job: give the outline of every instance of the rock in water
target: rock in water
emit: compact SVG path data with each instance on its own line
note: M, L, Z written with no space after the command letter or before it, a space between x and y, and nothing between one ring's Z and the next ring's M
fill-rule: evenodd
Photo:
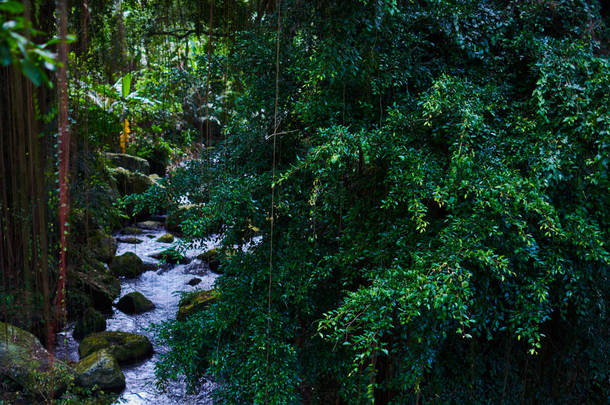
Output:
M190 281L186 284L193 286L198 285L202 280L199 278L196 277L189 280Z
M216 300L218 296L218 291L214 290L202 290L189 295L180 301L179 308L176 318L181 321L185 320L189 316L197 312L204 310L209 307L210 304Z
M141 229L136 227L130 226L122 229L121 232L123 234L138 235L143 233L145 232Z
M155 306L152 302L139 292L131 292L122 297L116 305L118 309L127 314L136 314L148 311L155 308Z
M89 240L88 246L90 246L91 251L96 259L101 261L105 263L109 263L114 257L117 249L117 243L114 237L106 234L102 231L98 230Z
M181 254L180 252L173 248L169 248L161 252L153 254L149 256L159 260L162 260L167 263L174 264L186 264L190 263L191 259Z
M124 276L128 278L134 278L138 276L144 272L144 268L142 260L133 252L127 252L122 255L115 257L109 265L110 270L117 276Z
M116 153L105 153L105 157L115 166L123 168L133 172L137 171L143 174L148 175L150 172L150 166L147 160L142 158L126 154Z
M92 333L101 332L106 329L106 320L104 316L99 312L92 308L87 308L81 317L76 323L73 333L73 337L76 339L81 339Z
M107 331L90 335L81 341L78 350L81 359L101 349L107 349L114 358L121 364L133 362L143 359L151 355L153 351L152 344L146 336L131 333L114 331Z
M153 230L162 229L163 227L163 223L156 221L149 220L147 221L138 222L137 225L140 228L144 229Z
M174 237L171 233L167 233L157 238L157 242L164 243L171 243L174 241Z
M141 239L134 237L127 237L123 238L117 238L118 242L130 244L139 244L143 242Z
M197 258L209 265L211 271L218 273L220 262L218 252L215 248L207 251L197 256Z
M74 371L62 361L53 358L36 337L29 332L6 323L0 322L0 375L7 377L14 381L29 392L42 397L48 397L52 394L57 395L63 392L69 383L75 379Z
M118 392L125 388L125 377L119 366L117 361L108 350L102 349L89 355L76 364L75 369L77 375L76 380L81 386L88 388L92 388L96 385L100 390Z

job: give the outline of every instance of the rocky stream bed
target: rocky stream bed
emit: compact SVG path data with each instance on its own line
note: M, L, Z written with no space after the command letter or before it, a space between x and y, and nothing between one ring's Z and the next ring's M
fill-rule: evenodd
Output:
M170 264L164 262L169 260L157 259L158 253L181 243L177 237L169 243L170 237L162 237L167 234L161 222L148 221L126 229L114 235L118 243L116 254L119 257L131 251L142 260L147 271L134 278L120 277L121 287L120 299L131 293L138 292L152 302L154 308L141 313L129 314L116 308L117 300L111 316L106 319L106 331L115 331L128 332L146 336L152 343L154 352L151 356L133 364L121 365L126 385L117 402L121 404L211 404L210 393L213 387L213 382L206 382L201 385L195 394L187 394L185 383L179 381L168 384L163 393L157 389L155 378L155 363L159 355L168 349L157 343L150 326L176 317L179 308L180 296L179 291L211 290L217 275L211 271L207 263L197 258L199 254L215 247L216 239L213 235L196 249L192 249L182 252L189 263L185 264ZM79 343L73 336L74 324L70 324L67 328L58 334L57 358L73 362L79 362Z

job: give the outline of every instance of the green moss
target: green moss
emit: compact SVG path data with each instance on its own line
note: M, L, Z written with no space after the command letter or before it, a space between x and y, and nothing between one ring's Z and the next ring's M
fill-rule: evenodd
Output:
M157 242L164 243L172 243L174 240L174 235L171 234L171 233L167 233L157 238Z
M69 383L74 380L74 371L63 362L52 357L33 334L9 324L0 322L0 374L11 379L28 392L41 396L48 396L52 393L57 394L63 392Z
M137 235L144 233L145 232L141 229L136 227L130 226L123 228L121 231L122 234Z
M109 265L110 270L117 276L124 276L130 278L134 278L138 276L144 272L144 268L142 260L133 252L127 252L122 255L115 257Z
M180 301L179 308L176 318L181 321L186 319L189 316L196 312L204 310L213 302L218 298L219 294L216 289L199 291L198 291L188 295Z
M118 238L118 242L132 244L139 244L143 242L141 239L134 237L126 237L122 238Z
M113 357L111 352L106 349L102 349L91 354L82 359L75 367L75 371L77 374L77 381L81 386L89 388L96 387L101 390L118 391L122 390L125 386L125 378L118 364L117 360Z
M152 344L146 336L131 333L114 331L108 331L90 335L83 339L78 348L79 355L82 359L90 354L102 349L107 349L116 359L120 363L130 363L144 358L150 355L153 351Z

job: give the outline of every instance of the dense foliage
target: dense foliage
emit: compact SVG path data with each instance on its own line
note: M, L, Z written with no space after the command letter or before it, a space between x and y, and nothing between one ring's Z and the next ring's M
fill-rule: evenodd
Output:
M69 267L85 274L106 270L90 253L104 235L133 219L164 212L177 221L186 242L197 245L220 230L220 271L214 303L193 315L156 326L158 337L169 348L156 365L161 387L170 379L186 378L194 390L204 377L217 381L217 403L295 404L518 403L606 403L609 394L607 310L610 226L610 115L609 8L604 1L559 0L86 0L69 2L69 28L75 35L68 62L70 119L72 139ZM54 2L0 0L0 80L8 90L2 99L17 107L1 110L7 136L1 143L3 196L2 253L26 246L17 258L2 254L3 273L19 275L3 285L4 317L14 301L11 285L37 286L35 312L44 306L44 321L51 322L56 276L56 100L49 94L56 66L54 31ZM150 187L143 193L129 195L117 186L121 173L110 166L106 152L124 152L148 159L155 177L137 173ZM67 304L72 313L94 304L68 281Z
M260 25L236 33L230 48L230 76L237 91L225 129L228 141L218 148L212 167L184 172L181 181L200 182L189 191L207 204L183 223L183 229L194 239L205 237L212 221L224 223L222 276L217 283L221 298L211 309L183 322L170 322L161 329L173 350L159 363L159 376L166 378L182 374L195 383L206 371L222 382L218 396L228 403L411 403L416 402L507 403L603 403L608 393L607 351L608 233L609 64L607 54L608 29L599 2L411 1L354 1L317 2L286 1L260 19ZM281 14L281 32L277 34L278 9ZM276 61L280 67L276 94ZM276 95L278 127L274 128Z

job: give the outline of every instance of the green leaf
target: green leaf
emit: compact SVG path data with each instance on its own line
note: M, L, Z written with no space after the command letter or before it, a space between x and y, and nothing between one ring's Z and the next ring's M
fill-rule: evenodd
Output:
M122 79L122 88L121 86L122 96L125 98L129 95L131 87L132 78L132 74L128 72Z
M24 6L20 3L16 1L14 1L0 0L0 11L4 11L8 13L15 14L19 14L24 12Z
M39 86L42 83L43 79L42 71L34 64L28 59L24 59L21 63L22 73L27 76L32 82L35 86Z

